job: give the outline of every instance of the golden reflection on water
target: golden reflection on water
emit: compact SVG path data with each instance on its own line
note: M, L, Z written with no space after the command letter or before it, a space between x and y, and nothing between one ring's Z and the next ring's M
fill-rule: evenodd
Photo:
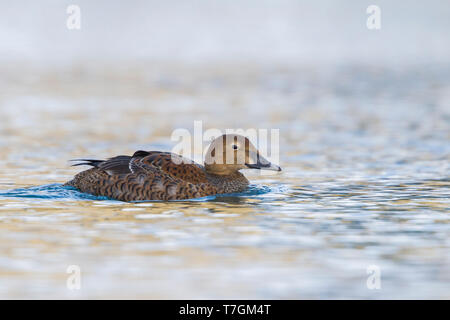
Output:
M281 174L265 176L247 172L254 185L271 187L268 193L223 197L205 201L123 203L115 201L43 197L0 197L0 298L333 298L340 297L369 298L448 297L449 216L448 141L448 110L438 102L428 118L422 118L423 98L445 94L445 86L427 85L427 72L421 69L423 82L413 84L423 95L415 97L416 104L404 104L415 91L408 90L408 74L395 74L401 78L391 89L383 85L394 71L365 68L347 70L349 77L342 83L339 71L304 69L231 67L157 66L151 64L125 67L76 66L68 70L49 70L28 69L17 76L16 66L2 67L5 88L0 95L0 191L65 182L81 169L69 167L67 160L82 157L104 158L120 154L130 154L139 149L168 150L175 144L169 137L176 128L192 129L194 120L203 120L205 128L280 128ZM385 276L382 293L366 289L366 267L379 264ZM66 286L68 265L79 265L82 273L81 291L70 291ZM356 85L362 76L371 85L361 88ZM403 97L389 96L386 92L405 92ZM421 290L409 290L413 285Z

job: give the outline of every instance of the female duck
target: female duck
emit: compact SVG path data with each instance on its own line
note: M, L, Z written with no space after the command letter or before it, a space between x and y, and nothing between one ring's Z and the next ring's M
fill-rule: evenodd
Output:
M74 187L84 192L99 196L104 196L123 201L164 200L174 200L195 198L224 193L239 192L245 190L249 182L239 170L248 168L281 171L280 167L270 163L264 158L247 138L236 134L228 134L217 138L209 146L203 166L173 153L156 151L137 151L131 156L120 155L106 160L94 160L80 159L84 162L75 165L89 165L93 167L76 175L73 180L69 181L65 185Z

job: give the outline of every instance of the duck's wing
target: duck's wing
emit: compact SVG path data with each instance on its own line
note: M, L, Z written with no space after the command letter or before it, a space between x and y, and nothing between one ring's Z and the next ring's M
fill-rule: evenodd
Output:
M153 151L144 151L138 150L131 156L122 155L104 160L82 159L76 159L83 162L75 164L73 166L84 165L89 165L105 172L109 175L117 175L133 173L148 173L155 174L155 170L167 175L175 179L180 179L194 184L199 183L204 183L208 181L203 167L191 160L169 152Z
M134 153L133 156L120 155L115 157L110 158L106 160L86 159L75 159L71 161L82 161L72 166L88 165L98 169L104 171L110 175L116 175L132 173L130 166L131 161L135 159L140 159L148 155L149 152L139 150Z
M157 169L161 171L165 174L175 179L179 179L194 184L198 184L208 182L204 168L200 165L191 160L169 152L151 151L144 157L132 159L130 163L130 170L134 173L140 170L147 170L147 168Z

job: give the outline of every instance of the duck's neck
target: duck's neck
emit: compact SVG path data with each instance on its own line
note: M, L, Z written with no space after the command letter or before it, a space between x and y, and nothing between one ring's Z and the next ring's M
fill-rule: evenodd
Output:
M207 173L207 177L210 183L216 187L219 193L227 193L240 192L246 189L249 183L249 182L242 173L237 171L233 173L226 175L220 175L209 173Z

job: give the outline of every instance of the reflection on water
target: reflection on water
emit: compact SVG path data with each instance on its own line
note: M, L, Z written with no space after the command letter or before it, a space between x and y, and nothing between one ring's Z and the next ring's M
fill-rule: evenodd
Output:
M72 187L67 187L60 184L50 184L48 185L37 186L33 187L21 188L10 190L6 190L0 193L0 197L32 198L39 199L78 200L108 200L108 197L98 197L80 192L76 189Z
M351 66L332 69L311 68L206 68L145 65L121 69L75 68L63 71L26 70L21 76L5 67L3 75L5 90L0 97L0 297L47 298L413 298L449 298L450 131L450 73L448 68L428 66L403 69L386 69L369 66ZM136 150L169 150L176 143L169 140L173 128L192 128L193 120L203 120L205 128L280 128L281 173L263 177L253 171L245 172L253 184L247 192L185 201L126 203L87 195L61 185L80 169L70 167L66 160L81 157L104 158L119 154L131 154ZM68 265L79 265L82 273L81 291L71 291L66 288ZM378 265L381 271L381 290L369 290L366 285L369 265Z

